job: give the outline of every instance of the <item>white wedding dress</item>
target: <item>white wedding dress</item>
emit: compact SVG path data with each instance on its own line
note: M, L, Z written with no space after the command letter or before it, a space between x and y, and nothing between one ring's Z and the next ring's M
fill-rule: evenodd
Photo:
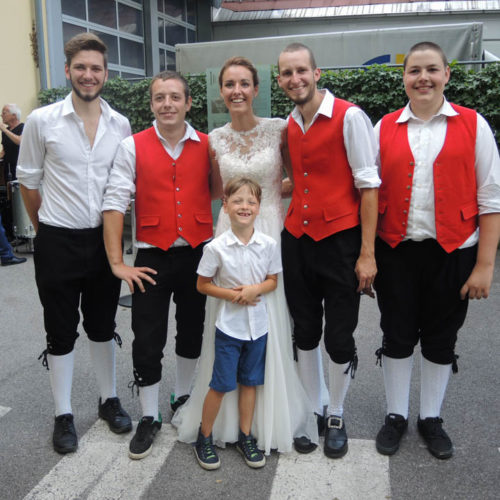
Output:
M291 451L294 436L308 436L313 442L318 443L317 426L312 407L299 379L292 349L291 325L284 292L283 279L280 272L277 289L266 296L268 311L269 328L265 372L265 384L257 388L257 397L252 428L252 434L256 437L258 446L268 455L272 448L282 452ZM260 212L255 221L255 227L276 240L280 245L280 236L283 224L284 214L281 196L282 164L280 149L281 135L286 123L283 119L261 119L251 131L235 132L229 124L210 132L210 143L216 155L224 186L230 178L238 176L248 177L259 183L262 189ZM190 443L196 441L201 419L203 402L211 380L214 355L215 320L220 299L209 297L207 301L203 343L197 375L190 399L177 411L172 420L172 424L177 427L179 440ZM215 444L220 446L237 441L239 428L238 403L238 389L225 395L212 432ZM221 210L216 228L216 237L230 227L228 216Z

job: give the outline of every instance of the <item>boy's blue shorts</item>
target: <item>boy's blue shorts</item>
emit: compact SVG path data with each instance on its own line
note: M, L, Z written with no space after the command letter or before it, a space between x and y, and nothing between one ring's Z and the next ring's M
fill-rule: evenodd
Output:
M237 388L237 383L246 386L255 386L264 384L265 361L266 357L267 334L255 340L249 340L249 341L236 339L225 334L216 327L215 344L215 357L211 382L209 385L213 390L224 393L232 391Z

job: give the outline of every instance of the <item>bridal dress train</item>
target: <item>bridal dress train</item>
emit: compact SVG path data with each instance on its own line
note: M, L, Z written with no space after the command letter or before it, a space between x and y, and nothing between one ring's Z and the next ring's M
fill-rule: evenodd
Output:
M318 443L317 426L312 407L298 376L296 363L293 358L291 323L285 298L282 275L280 272L277 289L266 296L269 326L264 385L257 387L257 396L252 429L252 434L256 437L258 446L267 454L273 449L286 453L292 449L293 437L308 436L313 442ZM279 245L284 216L281 194L282 166L280 146L282 132L286 125L285 120L260 118L258 123L251 131L237 132L228 124L211 132L210 143L216 155L224 185L233 177L242 176L250 178L259 183L262 189L262 197L259 214L255 222L255 227L276 240ZM208 297L206 308L205 326L202 349L197 373L190 399L177 411L172 420L172 424L177 427L179 440L190 443L196 441L201 419L203 402L211 379L214 355L215 322L220 299ZM214 443L221 447L238 440L239 423L238 404L238 389L225 395L212 431ZM216 237L230 227L228 216L221 209L216 228Z

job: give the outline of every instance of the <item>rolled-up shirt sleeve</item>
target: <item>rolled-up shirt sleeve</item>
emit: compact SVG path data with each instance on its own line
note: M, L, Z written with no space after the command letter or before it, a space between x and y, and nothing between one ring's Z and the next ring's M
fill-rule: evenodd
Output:
M39 189L44 173L43 169L45 154L45 143L42 134L41 119L35 110L28 117L23 131L16 173L18 181L28 189Z
M479 215L500 212L500 158L496 142L493 134L486 120L478 113L477 118L476 147L475 158L475 162L477 189L477 197L479 209Z
M359 108L353 106L348 109L345 115L343 132L344 134L344 142L349 163L351 167L356 188L378 188L381 182L378 173L378 169L376 163L377 149L377 145L372 125L367 115Z
M104 195L102 211L111 210L115 210L125 214L131 199L135 193L136 162L135 143L133 137L131 136L123 139L118 148L108 179Z

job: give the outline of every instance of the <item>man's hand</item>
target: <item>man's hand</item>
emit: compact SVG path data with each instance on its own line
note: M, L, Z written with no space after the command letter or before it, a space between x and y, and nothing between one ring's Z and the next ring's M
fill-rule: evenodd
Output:
M472 299L488 298L493 275L493 266L483 265L476 263L469 277L463 286L460 291L460 296L462 300L467 298Z
M376 263L375 259L373 255L368 255L360 254L355 267L355 273L359 282L357 292L361 292L373 298L375 297L372 287L377 271Z
M237 303L241 305L246 305L255 306L261 300L257 297L259 296L259 285L241 285L243 286L234 287L233 289L237 294L232 301L233 303Z
M151 284L156 285L154 280L149 274L155 275L158 273L154 269L147 267L135 267L129 266L122 262L123 263L112 265L111 267L113 274L118 278L127 282L131 293L134 293L134 283L137 285L141 292L145 292L144 284L142 280L145 280Z

